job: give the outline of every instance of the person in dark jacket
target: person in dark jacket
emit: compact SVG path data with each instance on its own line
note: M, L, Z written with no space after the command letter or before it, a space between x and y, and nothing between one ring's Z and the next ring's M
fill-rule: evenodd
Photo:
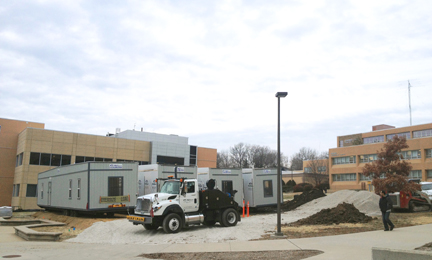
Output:
M379 206L382 213L382 218L384 226L384 231L391 231L393 230L395 226L394 225L389 218L390 216L391 211L393 207L393 204L386 191L382 190L380 193L381 198L380 198L379 202Z

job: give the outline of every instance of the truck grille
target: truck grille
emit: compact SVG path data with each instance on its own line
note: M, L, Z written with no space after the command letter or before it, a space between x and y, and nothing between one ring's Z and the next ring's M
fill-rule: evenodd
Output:
M138 199L136 205L136 209L134 210L141 212L147 212L147 214L150 210L150 204L151 204L149 199Z

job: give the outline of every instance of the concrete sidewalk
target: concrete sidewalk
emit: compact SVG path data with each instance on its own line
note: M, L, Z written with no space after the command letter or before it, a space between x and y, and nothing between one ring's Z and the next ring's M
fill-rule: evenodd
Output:
M5 227L0 227L0 257L11 255L21 255L20 259L82 259L135 259L138 255L146 253L177 252L215 252L248 251L289 250L299 250L303 249L320 250L325 253L309 258L314 260L325 259L343 259L356 260L371 259L371 248L376 247L411 250L432 241L432 224L402 228L396 228L393 232L375 231L344 235L298 239L269 240L255 241L238 241L222 243L192 244L169 244L159 245L137 244L118 244L114 245L108 244L86 244L62 242L42 242L14 241Z

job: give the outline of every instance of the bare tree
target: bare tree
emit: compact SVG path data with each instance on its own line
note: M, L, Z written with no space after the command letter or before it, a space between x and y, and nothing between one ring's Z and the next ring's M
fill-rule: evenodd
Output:
M291 157L291 161L290 162L292 171L293 170L302 170L303 168L303 162L304 160L308 160L317 159L318 157L318 153L317 151L310 148L302 147L299 152L295 154Z
M247 161L248 158L247 153L248 155L247 147L248 146L243 143L238 143L240 144L235 145L232 147L230 147L230 151L231 157L233 164L232 166L234 167L241 168L245 168L249 167L248 160Z
M313 184L317 186L323 183L328 183L329 179L329 165L328 154L326 153L322 153L321 155L317 157L307 161L306 164L304 176L304 181Z
M222 151L217 153L217 168L230 168L232 167L229 152L227 151Z

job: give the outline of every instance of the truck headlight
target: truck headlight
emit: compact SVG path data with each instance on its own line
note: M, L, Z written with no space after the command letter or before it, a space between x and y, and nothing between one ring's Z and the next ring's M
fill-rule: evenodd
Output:
M155 206L153 209L154 212L156 212L163 207L161 206Z

